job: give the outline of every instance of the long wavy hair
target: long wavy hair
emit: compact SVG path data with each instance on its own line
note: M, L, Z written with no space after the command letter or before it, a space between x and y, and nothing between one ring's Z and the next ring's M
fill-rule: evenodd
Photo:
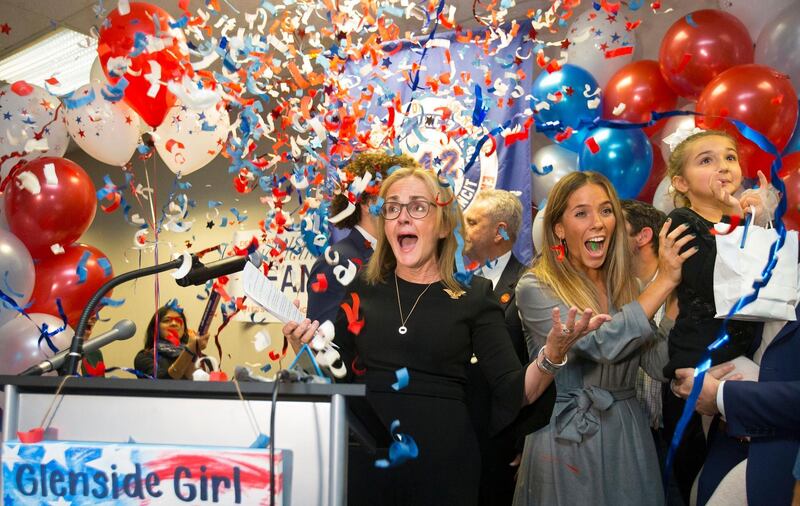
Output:
M463 287L457 282L454 276L455 264L455 256L458 245L456 237L456 229L463 231L463 216L459 205L455 198L451 187L445 187L441 186L437 177L432 171L418 167L404 167L396 170L381 184L380 197L384 199L393 185L403 179L413 177L423 182L435 201L448 204L434 206L437 230L446 232L444 238L438 240L436 251L438 268L442 283L449 289L455 291L462 291ZM385 219L380 215L379 220L377 243L374 252L365 270L365 280L372 285L385 282L389 274L395 270L397 263L396 258L384 232Z
M153 349L154 337L157 328L156 321L161 322L168 311L172 310L179 314L183 321L184 327L184 332L180 339L182 343L188 342L188 328L185 315L183 311L177 310L173 304L168 303L158 309L151 319L148 325L145 338L144 349Z
M569 198L576 191L586 185L594 184L602 187L608 195L617 222L609 244L606 258L601 268L610 291L609 298L615 307L619 308L635 299L639 291L635 278L632 274L632 264L628 247L624 217L618 196L613 186L607 178L601 174L593 172L573 172L559 180L551 191L545 210L543 227L544 231L544 248L531 270L541 283L549 287L566 306L575 306L580 309L591 308L597 313L601 312L599 293L587 276L573 265L569 258L559 261L557 255L557 249L561 242L555 232L555 225L560 222L567 208Z

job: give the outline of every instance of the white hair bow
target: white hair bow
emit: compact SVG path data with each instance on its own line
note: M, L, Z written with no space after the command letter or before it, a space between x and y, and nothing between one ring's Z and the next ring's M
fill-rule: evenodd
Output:
M703 131L703 130L695 126L691 128L679 127L673 133L663 138L663 142L667 144L670 149L670 153L674 152L678 145L685 141L689 137Z

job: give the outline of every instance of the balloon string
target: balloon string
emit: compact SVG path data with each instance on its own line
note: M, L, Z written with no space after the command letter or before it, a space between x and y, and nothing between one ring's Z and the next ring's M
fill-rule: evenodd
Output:
M160 337L158 312L160 307L160 293L159 276L157 273L154 280L155 315L153 333L153 379L158 378L158 348L157 343ZM148 188L153 188L150 197L150 207L152 223L155 224L155 204L157 192L156 186L151 186L149 172L147 169L147 162L145 159L144 168L146 181ZM154 226L154 265L159 265L159 252L158 248L159 240L159 228ZM154 171L155 173L155 161L153 158Z

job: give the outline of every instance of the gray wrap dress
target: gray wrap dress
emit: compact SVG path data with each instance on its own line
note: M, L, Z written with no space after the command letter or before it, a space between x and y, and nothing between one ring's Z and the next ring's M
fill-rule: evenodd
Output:
M527 435L513 505L574 505L578 504L660 506L664 500L656 451L644 412L635 395L635 381L639 365L652 377L663 380L661 369L667 361L667 349L664 331L657 331L636 300L619 309L609 307L613 319L577 341L568 354L568 362L555 377L557 398L549 426ZM526 273L515 288L529 353L532 359L543 344L552 325L551 308L558 306L565 321L568 308L531 273Z

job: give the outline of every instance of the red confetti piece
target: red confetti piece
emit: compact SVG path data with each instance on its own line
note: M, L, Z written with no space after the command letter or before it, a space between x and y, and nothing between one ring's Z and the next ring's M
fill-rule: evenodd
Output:
M316 293L322 293L327 291L328 287L328 283L326 277L324 273L318 273L316 277L317 281L313 282L311 286L312 291Z
M366 372L366 368L358 368L357 366L358 356L355 356L351 363L351 370L355 376L363 376Z
M534 118L530 117L523 126L523 130L513 134L507 135L505 138L505 146L508 146L514 143L519 141L523 141L527 139L529 135L529 130Z
M15 93L20 96L26 96L33 92L33 87L25 81L21 80L14 82L11 86L11 90Z
M771 104L775 105L779 105L782 104L784 96L782 93L771 99Z
M606 0L601 0L601 7L607 12L611 14L616 14L619 10L620 6L620 2L609 2Z
M635 20L637 21L633 22L626 21L626 31L630 32L637 28L641 23L641 20Z
M560 262L562 262L565 258L565 249L563 245L560 244L556 246L552 246L549 248L557 253L556 260Z
M558 132L555 136L555 140L558 144L570 138L573 133L573 129L571 127L567 127L564 131L560 132Z
M741 222L741 216L734 215L729 217L730 221L728 230L723 232L724 231L720 231L715 227L711 227L709 232L713 235L718 235L722 236L727 235L731 233L738 227Z
M661 8L661 2L659 1L655 1L650 4L652 10L656 11L657 10Z
M173 149L177 148L178 149L185 149L185 148L184 144L174 139L168 139L165 145L166 149L169 153L172 153Z
M92 366L86 358L83 358L83 368L89 376L94 377L105 377L106 368L105 364L102 360L98 361L96 365Z
M281 359L286 355L288 348L288 341L285 335L283 341L282 349L280 354L275 352L274 350L270 350L269 354L269 358L273 361L277 361Z
M60 83L57 78L55 78L54 76L45 80L46 83L52 85L52 86L59 85Z
M350 294L353 302L352 307L346 303L342 303L340 307L342 308L345 313L348 323L348 331L355 335L358 335L362 329L365 323L363 319L358 320L358 314L360 302L359 294L355 293Z
M228 378L225 372L221 371L211 371L209 374L209 381L213 381L220 382L228 381Z
M585 143L593 155L600 151L600 148L596 141L593 137L590 137L585 140Z
M548 63L545 69L549 73L558 72L561 68L561 66L557 60L553 59L551 59Z
M111 202L107 205L101 205L101 210L107 213L111 213L115 211L119 207L121 203L121 195L116 192L107 195L103 200Z
M29 444L33 443L37 443L43 441L44 437L45 429L41 427L37 427L29 431L24 432L20 431L17 432L17 435L20 442Z
M605 58L608 59L626 55L629 55L633 53L634 47L630 45L629 46L625 46L606 51L605 54Z

